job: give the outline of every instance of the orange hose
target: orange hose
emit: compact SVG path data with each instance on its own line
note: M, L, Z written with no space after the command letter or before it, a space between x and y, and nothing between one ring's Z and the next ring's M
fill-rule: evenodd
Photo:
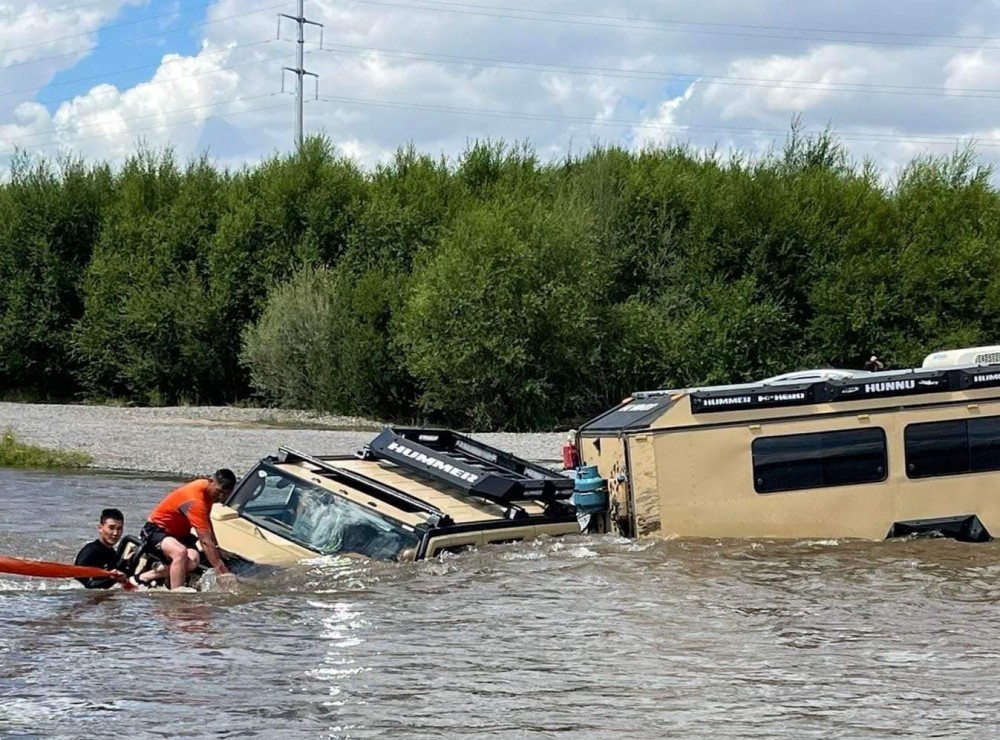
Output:
M0 572L17 575L47 578L109 578L109 572L101 568L71 565L62 563L23 559L5 556L0 556ZM126 589L130 591L129 584L125 584Z

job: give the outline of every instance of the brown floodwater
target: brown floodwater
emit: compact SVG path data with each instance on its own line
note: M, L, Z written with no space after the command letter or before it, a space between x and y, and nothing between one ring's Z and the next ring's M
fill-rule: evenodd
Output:
M839 738L991 734L1000 710L997 627L1000 595L1000 547L935 540L885 542L659 541L577 536L481 549L440 560L401 565L318 558L287 570L247 572L237 594L211 590L192 594L89 592L73 583L0 575L0 736L32 738L129 737L313 738L422 737L679 737ZM100 508L115 504L126 512L126 529L134 532L171 482L125 477L0 471L0 554L71 561L78 547L92 536Z

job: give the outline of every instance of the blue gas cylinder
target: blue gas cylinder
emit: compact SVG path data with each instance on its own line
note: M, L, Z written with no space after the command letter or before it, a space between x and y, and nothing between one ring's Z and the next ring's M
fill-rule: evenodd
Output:
M594 513L608 510L608 498L606 482L599 474L596 466L583 466L576 469L573 502L578 511L585 513Z

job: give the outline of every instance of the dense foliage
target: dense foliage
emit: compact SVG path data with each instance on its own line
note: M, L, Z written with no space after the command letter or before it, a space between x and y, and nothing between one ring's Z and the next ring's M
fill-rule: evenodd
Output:
M970 150L942 158L917 158L889 184L870 164L855 166L829 135L806 137L793 130L784 150L757 160L674 147L635 152L603 147L558 162L542 163L529 147L477 142L454 164L403 148L393 160L366 173L318 137L297 152L238 171L221 171L204 158L181 166L171 152L139 152L122 167L18 158L0 189L0 381L6 397L61 400L115 399L142 404L259 402L392 419L425 420L468 428L543 428L580 422L635 390L743 381L810 366L859 366L874 350L895 367L915 365L931 350L1000 341L1000 195Z

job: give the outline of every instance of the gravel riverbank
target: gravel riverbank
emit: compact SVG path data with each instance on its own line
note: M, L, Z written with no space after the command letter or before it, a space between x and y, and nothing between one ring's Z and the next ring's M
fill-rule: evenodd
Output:
M21 441L56 449L79 449L93 457L93 468L185 476L203 475L221 467L230 467L239 475L264 456L275 452L283 445L311 454L353 454L376 435L382 424L370 420L283 410L222 407L127 408L103 406L0 403L0 429L11 428ZM499 434L472 434L480 440L528 459L558 459L565 433Z

